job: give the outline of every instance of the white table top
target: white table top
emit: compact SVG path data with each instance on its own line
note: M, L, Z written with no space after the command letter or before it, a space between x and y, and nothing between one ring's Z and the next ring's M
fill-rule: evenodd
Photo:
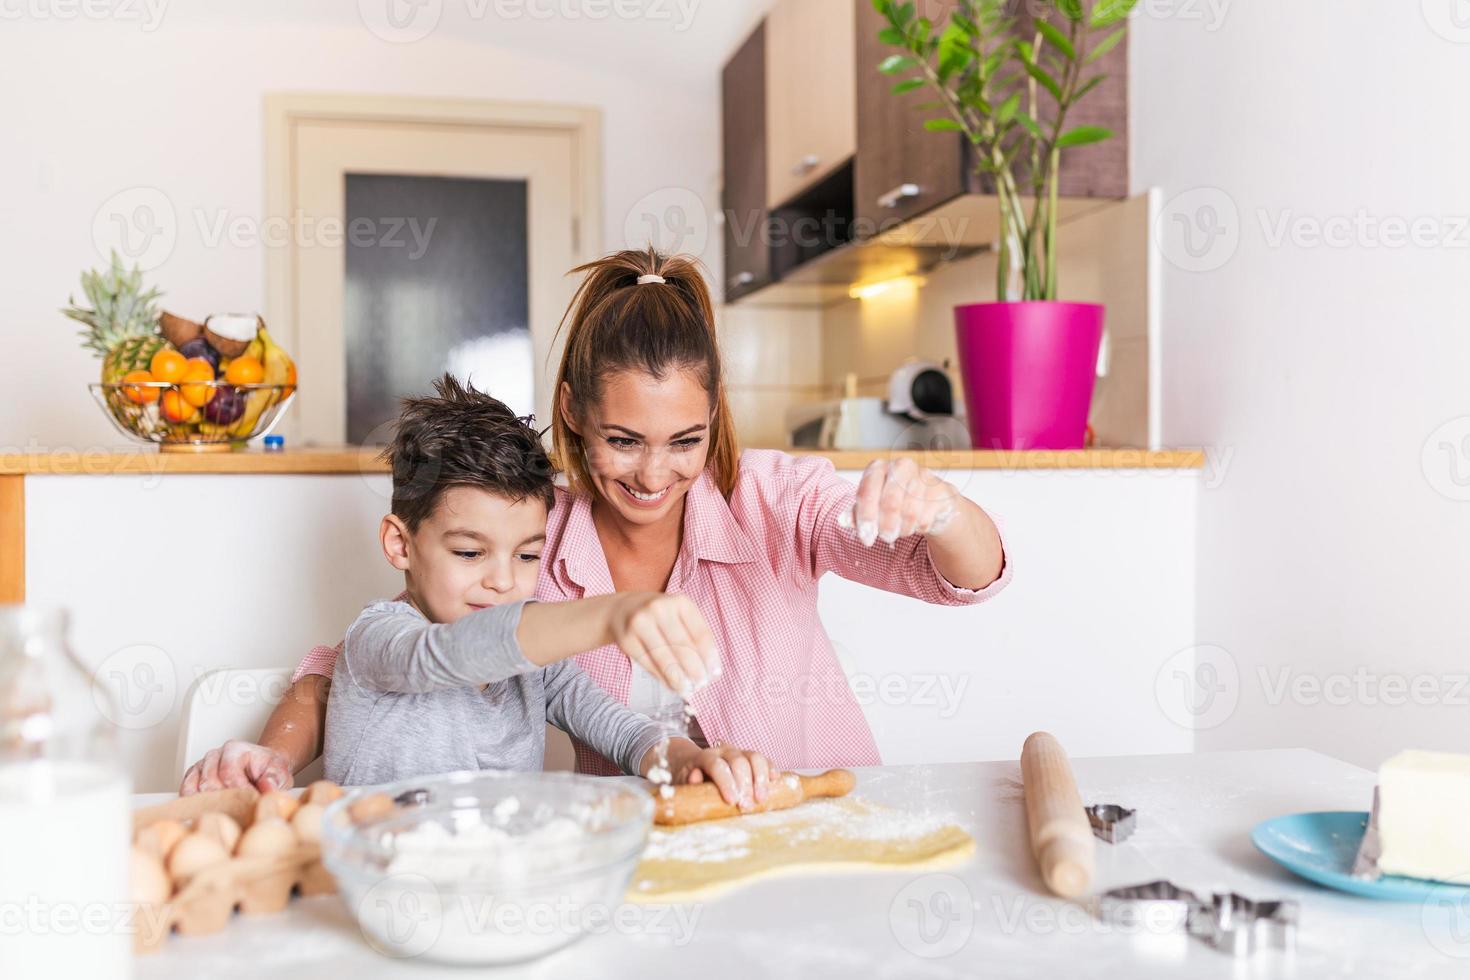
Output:
M1087 906L1058 899L1044 892L1028 849L1018 763L976 763L860 769L856 794L890 805L948 813L977 838L977 853L968 863L951 871L920 874L897 872L782 878L756 884L702 905L679 906L684 919L645 917L642 931L592 935L538 962L495 970L496 977L628 976L698 978L915 976L920 977L1187 977L1465 976L1470 967L1470 909L1455 923L1446 907L1371 901L1326 890L1294 877L1255 851L1248 833L1262 819L1302 811L1367 809L1374 781L1372 772L1303 749L1072 760L1084 800L1138 808L1140 825L1131 839L1119 845L1098 844L1098 891L1165 878L1194 891L1232 890L1256 899L1293 898L1302 904L1295 957L1260 953L1246 965L1187 937L1127 934L1098 922ZM417 960L391 960L371 950L339 898L295 899L283 914L257 918L236 916L224 933L203 937L171 937L161 952L138 960L137 980L182 980L300 976L441 977L456 969ZM140 806L166 797L138 796Z

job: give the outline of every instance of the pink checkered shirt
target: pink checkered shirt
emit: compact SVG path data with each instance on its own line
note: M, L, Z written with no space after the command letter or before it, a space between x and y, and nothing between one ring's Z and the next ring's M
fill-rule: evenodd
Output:
M829 459L750 449L741 455L739 479L728 503L708 473L695 482L686 496L683 540L666 591L687 593L709 621L721 654L722 677L690 698L706 739L764 753L778 768L818 768L880 764L871 731L836 658L817 612L818 580L829 571L857 582L939 605L983 603L1010 582L1013 566L1007 555L1001 577L982 591L955 588L934 567L923 535L902 538L892 547L863 547L853 532L838 527L838 515L853 506L856 487L837 476ZM559 490L550 518L536 599L547 601L575 599L614 592L612 578L592 519L590 497ZM616 646L609 645L577 656L580 667L601 686L626 705L631 682L631 664ZM339 647L315 646L297 668L293 681L308 673L330 676ZM578 772L616 775L620 770L586 745L574 741Z

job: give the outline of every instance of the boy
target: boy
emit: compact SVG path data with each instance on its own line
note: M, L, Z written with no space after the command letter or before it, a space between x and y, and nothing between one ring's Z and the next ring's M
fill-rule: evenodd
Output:
M466 769L542 769L546 721L586 742L630 774L649 775L664 733L651 720L624 707L568 660L577 653L615 642L668 685L688 691L718 673L712 637L698 609L684 596L655 593L620 593L572 602L544 604L527 601L536 587L547 512L554 501L552 470L536 434L500 402L446 376L436 383L437 397L407 400L390 450L393 468L393 510L380 524L380 541L387 561L405 574L403 601L374 602L350 626L328 703L325 742L326 777L345 785L388 782L420 775ZM730 747L702 749L687 739L672 738L666 753L675 780L716 782L729 802L765 799L768 769L765 758Z

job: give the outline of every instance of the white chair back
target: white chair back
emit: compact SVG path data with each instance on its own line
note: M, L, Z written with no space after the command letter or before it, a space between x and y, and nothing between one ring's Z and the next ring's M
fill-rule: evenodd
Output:
M254 741L258 739L267 720L290 686L291 668L220 668L206 672L193 682L185 696L180 724L176 765L177 778L181 780L188 767L203 757L206 752L233 738ZM319 758L295 776L295 784L301 787L322 776L322 764Z

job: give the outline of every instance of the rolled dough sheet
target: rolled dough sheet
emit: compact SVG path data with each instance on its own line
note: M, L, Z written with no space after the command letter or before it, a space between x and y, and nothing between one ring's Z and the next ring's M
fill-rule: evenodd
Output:
M907 814L850 796L832 800L813 800L789 809L672 827L655 827L628 890L629 902L662 902L706 900L755 881L793 874L827 874L842 871L929 870L962 864L974 851L974 839L964 830L940 816Z

